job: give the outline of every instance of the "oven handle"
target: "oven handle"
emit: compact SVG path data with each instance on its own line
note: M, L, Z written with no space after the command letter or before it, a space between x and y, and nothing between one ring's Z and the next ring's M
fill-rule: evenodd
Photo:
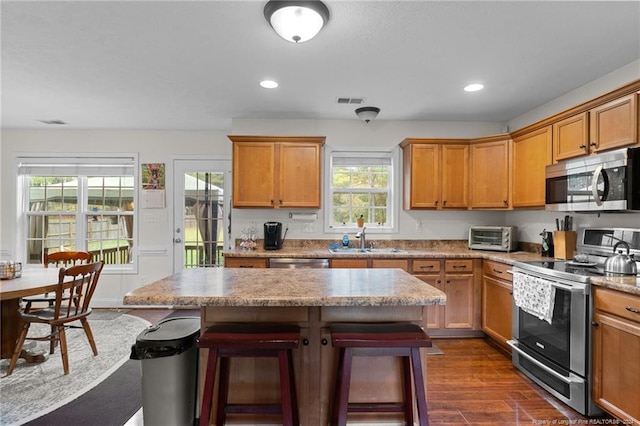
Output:
M559 278L553 277L539 277L528 272L523 270L517 270L514 272L518 272L523 274L545 279L551 281L551 286L559 288L571 292L578 292L584 294L589 294L588 286L584 285L573 285L561 284ZM514 271L509 269L508 272L513 275Z
M577 377L566 377L558 373L530 355L520 349L516 340L508 340L506 343L513 349L521 355L526 358L537 366L553 376L567 384L578 383L585 383L584 379Z

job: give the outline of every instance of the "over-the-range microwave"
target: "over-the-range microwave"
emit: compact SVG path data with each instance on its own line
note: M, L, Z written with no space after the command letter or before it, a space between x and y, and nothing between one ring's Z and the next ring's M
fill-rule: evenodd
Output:
M486 250L510 252L517 249L517 227L513 226L471 226L469 229L468 245L470 249Z
M556 164L546 166L546 196L545 207L549 211L640 211L640 148L626 148L613 151L561 161Z

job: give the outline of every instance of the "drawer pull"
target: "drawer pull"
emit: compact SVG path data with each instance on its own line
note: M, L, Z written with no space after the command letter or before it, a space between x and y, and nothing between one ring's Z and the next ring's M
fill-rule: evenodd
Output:
M494 273L501 274L504 272L500 270L498 270L494 268L493 271Z
M453 265L453 268L458 269L458 268L465 269L467 265Z
M431 269L435 266L431 265L422 265L421 264L420 269Z
M238 267L243 268L252 268L255 266L251 265L241 265Z
M634 308L630 306L626 306L625 310L638 314L640 314L640 309Z

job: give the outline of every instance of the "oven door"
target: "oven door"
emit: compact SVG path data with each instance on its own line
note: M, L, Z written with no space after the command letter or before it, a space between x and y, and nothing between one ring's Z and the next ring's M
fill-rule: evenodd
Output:
M546 359L566 375L570 371L585 377L586 373L586 365L588 296L585 292L586 286L569 287L556 281L555 286L555 301L552 320L551 324L528 313L514 305L514 333L521 347L535 357Z

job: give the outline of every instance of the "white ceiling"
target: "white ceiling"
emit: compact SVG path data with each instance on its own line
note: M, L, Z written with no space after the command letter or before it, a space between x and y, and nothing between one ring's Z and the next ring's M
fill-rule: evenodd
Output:
M365 104L382 108L378 120L433 120L506 122L578 87L640 58L640 1L586 1L325 1L332 15L328 24L313 40L296 45L278 37L263 17L264 1L5 1L1 2L2 80L2 128L52 128L39 120L64 120L68 129L159 129L230 130L232 118L355 119L354 105L336 104L337 97L365 97ZM257 83L267 77L281 83L276 90L262 89ZM485 84L485 91L465 93L462 86L478 81Z

